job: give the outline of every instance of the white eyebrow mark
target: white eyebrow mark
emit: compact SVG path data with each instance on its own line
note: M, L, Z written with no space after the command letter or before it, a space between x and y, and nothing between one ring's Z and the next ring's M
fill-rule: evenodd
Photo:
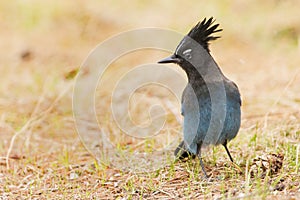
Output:
M193 50L192 49L188 49L184 51L183 54L189 53Z
M178 55L178 51L183 44L183 42L181 42L177 48L175 52L176 55Z

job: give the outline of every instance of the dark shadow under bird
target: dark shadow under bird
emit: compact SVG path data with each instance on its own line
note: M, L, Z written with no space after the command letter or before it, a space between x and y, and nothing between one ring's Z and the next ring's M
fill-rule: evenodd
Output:
M231 161L233 160L227 147L227 142L236 137L240 127L241 117L241 100L239 91L236 84L224 76L217 64L214 60L210 53L209 46L209 42L220 38L212 34L223 30L218 28L219 24L214 24L213 17L200 22L183 38L177 47L173 55L158 62L159 63L173 63L177 64L186 72L188 79L188 83L182 94L182 115L184 116L183 127L183 134L184 138L175 151L175 156L180 159L190 156L198 156L205 178L207 174L201 156L201 147L208 145L223 145Z

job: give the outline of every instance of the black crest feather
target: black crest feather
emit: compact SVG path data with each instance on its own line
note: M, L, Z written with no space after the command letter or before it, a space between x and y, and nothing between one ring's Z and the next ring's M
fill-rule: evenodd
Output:
M204 48L209 52L209 41L215 40L221 37L219 36L212 36L211 34L222 31L222 29L217 29L219 25L220 24L216 24L214 25L212 24L216 21L212 18L214 17L210 17L207 21L205 17L204 20L200 22L193 28L191 30L187 35L196 41Z

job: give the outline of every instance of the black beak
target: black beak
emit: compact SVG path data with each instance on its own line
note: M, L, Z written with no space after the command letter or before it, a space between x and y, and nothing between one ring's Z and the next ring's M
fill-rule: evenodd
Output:
M174 54L170 56L159 61L158 62L159 64L172 63L179 63L180 59L178 58L177 58Z

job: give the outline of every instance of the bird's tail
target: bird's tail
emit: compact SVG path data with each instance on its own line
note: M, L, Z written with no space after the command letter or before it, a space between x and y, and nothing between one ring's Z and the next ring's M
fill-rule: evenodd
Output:
M176 158L177 159L181 160L187 158L195 158L195 155L191 154L186 148L184 142L185 141L182 141L175 150L174 153L174 154Z

